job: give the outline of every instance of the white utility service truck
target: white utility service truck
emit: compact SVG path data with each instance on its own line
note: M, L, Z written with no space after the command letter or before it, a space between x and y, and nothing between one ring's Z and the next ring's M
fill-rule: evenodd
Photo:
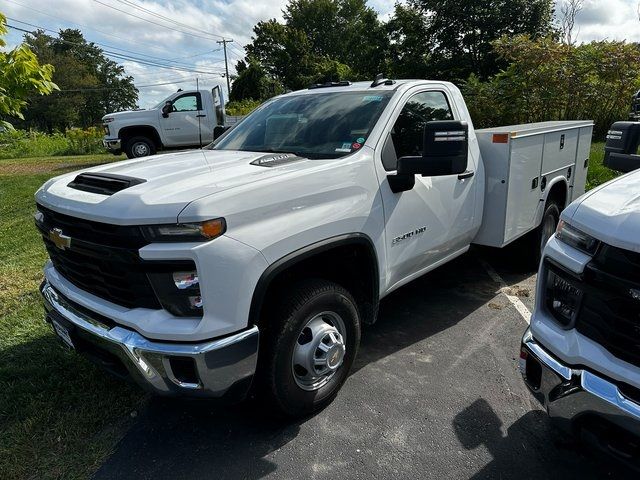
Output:
M526 384L560 426L575 433L589 444L640 471L640 171L632 172L640 166L640 122L616 122L608 132L605 150L605 164L620 171L633 171L586 193L564 210L556 233L546 246L537 281L536 307L531 322L523 337L520 361L521 371Z
M102 119L104 131L103 145L109 152L119 155L124 151L129 159L152 155L161 150L192 147L201 147L212 142L215 137L224 130L225 118L224 101L220 87L216 86L211 90L179 90L151 109L118 112L105 115Z
M397 81L379 78L372 83L341 82L318 85L270 99L205 149L103 165L48 180L36 194L36 221L50 256L42 289L48 320L63 341L118 375L129 376L156 393L240 398L252 387L276 408L289 415L302 415L328 404L345 381L358 351L361 326L375 322L380 299L413 279L465 253L472 243L500 247L529 234L527 255L538 258L543 245L554 232L561 208L584 190L592 128L591 121L553 122L475 131L461 92L451 83L432 81Z

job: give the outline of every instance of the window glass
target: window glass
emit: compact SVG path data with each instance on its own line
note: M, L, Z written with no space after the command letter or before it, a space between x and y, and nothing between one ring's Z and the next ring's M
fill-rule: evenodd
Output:
M173 101L173 112L194 111L198 111L198 99L196 94L188 94L183 96L182 96Z
M391 134L397 158L405 156L418 156L422 154L423 140L423 132L425 124L430 121L443 120L453 120L453 115L446 97L442 91L430 91L416 94L410 98L403 108L393 127Z
M232 130L208 148L216 149L261 152L289 152L308 158L335 158L345 156L361 148L394 92L386 91L366 92L348 92L318 93L279 97L268 102L253 112Z

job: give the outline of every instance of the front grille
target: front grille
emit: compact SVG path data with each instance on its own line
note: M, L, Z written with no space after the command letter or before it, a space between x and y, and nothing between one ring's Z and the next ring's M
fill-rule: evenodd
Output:
M58 273L80 289L119 305L129 308L138 307L156 309L162 308L152 288L146 273L151 271L166 270L169 266L160 262L145 262L138 256L138 249L147 244L139 228L131 226L120 226L85 220L58 213L38 205L38 209L43 215L43 221L37 224L52 262ZM63 249L58 248L49 237L49 232L54 228L58 228L72 239L70 247Z
M640 367L640 254L607 245L603 245L592 262L585 269L583 277L585 291L576 323L576 329L582 334L600 344L619 359Z

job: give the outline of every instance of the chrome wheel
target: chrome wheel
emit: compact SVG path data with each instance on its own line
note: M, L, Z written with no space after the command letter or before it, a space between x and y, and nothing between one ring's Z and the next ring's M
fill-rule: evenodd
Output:
M150 148L148 144L144 142L135 142L132 147L132 151L135 157L142 157L150 155Z
M345 356L346 350L344 338L345 334L345 327L342 319L336 312L323 312L313 317L301 330L296 341L292 358L292 372L297 385L304 390L309 391L317 390L327 384L341 366Z

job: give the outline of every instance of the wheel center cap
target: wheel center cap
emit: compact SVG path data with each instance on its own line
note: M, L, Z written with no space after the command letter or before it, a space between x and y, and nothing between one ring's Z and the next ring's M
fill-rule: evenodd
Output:
M327 354L327 364L328 368L332 370L336 370L341 364L344 358L345 350L345 346L341 344L333 345Z

